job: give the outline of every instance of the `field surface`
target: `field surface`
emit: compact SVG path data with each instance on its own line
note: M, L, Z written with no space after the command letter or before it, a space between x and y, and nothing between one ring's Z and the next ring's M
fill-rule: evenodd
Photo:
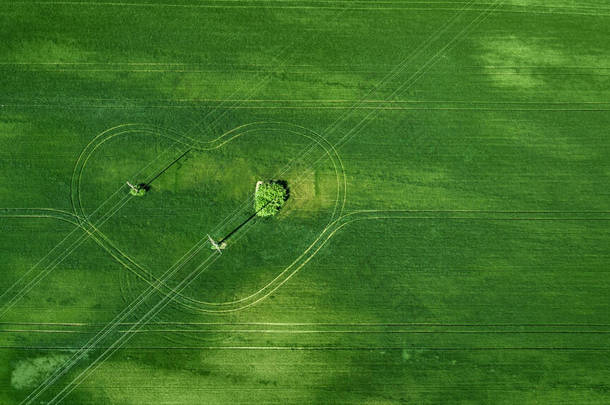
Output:
M605 0L446 0L309 0L4 0L0 14L0 404L480 404L610 404L610 4ZM291 194L279 214L270 218L252 217L255 183L260 180L285 180ZM133 196L126 182L150 186L145 196ZM222 254L212 248L209 238L227 242Z

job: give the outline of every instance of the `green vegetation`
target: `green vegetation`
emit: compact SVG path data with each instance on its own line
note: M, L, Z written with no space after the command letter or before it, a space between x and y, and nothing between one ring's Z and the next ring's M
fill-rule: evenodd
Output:
M287 187L284 182L272 181L265 182L259 181L256 186L254 202L254 209L257 216L266 217L276 215L284 205L288 197L288 192Z
M41 383L47 377L58 367L70 357L66 355L49 355L51 356L46 356L31 358L20 360L15 366L10 379L12 387L18 390L30 389Z
M0 13L0 391L0 405L19 405L64 358L95 342L94 347L32 403L47 403L90 365L92 373L62 401L61 405L281 403L286 404L609 404L610 324L609 109L610 19L607 0L557 0L505 1L489 14L482 14L492 2L336 1L256 1L166 0L34 2L4 1ZM276 219L251 219L253 186L260 179L285 179L291 195ZM127 179L155 186L144 198L130 198L124 185ZM222 255L208 249L208 233L218 242L230 235ZM94 365L95 360L114 344L121 347Z
M140 184L135 187L131 188L130 189L130 194L134 196L141 197L145 195L149 189L150 188L146 185L144 184Z

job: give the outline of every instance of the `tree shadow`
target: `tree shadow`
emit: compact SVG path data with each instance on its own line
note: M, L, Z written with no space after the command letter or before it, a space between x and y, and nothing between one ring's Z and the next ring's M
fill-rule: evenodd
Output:
M150 191L151 187L150 184L146 183L140 183L137 185L138 189L141 189L146 191L146 192Z
M290 195L290 189L286 180L272 180L271 183L275 183L280 185L286 190L286 194L284 198L284 201L286 201L289 199Z

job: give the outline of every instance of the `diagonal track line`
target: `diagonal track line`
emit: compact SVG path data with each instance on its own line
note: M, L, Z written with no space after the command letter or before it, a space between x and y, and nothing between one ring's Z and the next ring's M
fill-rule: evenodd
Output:
M126 334L117 340L88 367L83 371L57 394L51 401L51 403L58 403L63 399L88 375L92 372L119 347L127 341L132 334ZM166 306L171 301L170 299L175 293L173 292L163 297L138 323L129 330L139 330L147 321L149 316L151 317ZM48 381L39 386L23 403L30 403L40 396L45 390L59 378L68 371L65 369L60 369L58 373ZM436 56L460 38L463 33L480 19L488 14L484 12L474 20L427 62L422 69L426 68L431 61L434 65ZM190 275L183 279L175 290L177 292L184 288L192 281L191 275L196 273L203 264L195 269ZM351 131L338 142L340 142L353 131ZM149 288L150 295L155 289ZM494 5L498 5L501 1L497 1ZM402 90L402 86L394 92ZM365 121L371 115L370 114L365 117ZM361 124L357 124L355 128L359 128ZM171 272L168 277L174 274Z
M408 67L411 61L425 51L444 33L450 28L454 26L462 15L471 9L471 7L475 4L475 0L472 0L467 3L455 14L451 17L447 23L421 44L400 63L387 74L357 102L353 104L351 108L338 117L334 122L323 131L322 136L327 137L337 130L342 123L347 122L351 113L363 105L370 96L394 79ZM315 145L311 145L303 151L299 157L292 160L287 166L289 167L302 160L314 150ZM379 111L376 108L374 112Z
M237 89L228 99L224 101L217 107L206 114L202 120L192 128L184 134L185 137L191 132L195 129L210 115L215 111L224 108L224 104L229 101L233 102L233 106L237 106L239 104L243 102L243 100L229 100L235 95L239 94L241 89ZM262 80L250 90L250 96L254 95L261 88L265 85L272 76L272 74L268 74L267 77ZM26 276L38 266L39 262L33 267L19 280L15 284L8 289L11 290ZM289 50L293 44L291 44L281 49L279 55L273 59L284 56L283 54ZM225 110L210 124L212 124L219 120L228 112ZM335 19L339 18L342 14L350 8L349 6L342 9L341 12L336 15ZM78 229L75 228L71 233L67 235L65 239ZM120 187L113 195L120 191L124 187ZM286 57L283 64L286 64L288 61L288 57ZM1 297L0 295L0 299L7 293L10 291L5 291ZM2 317L5 311L2 313L0 313L0 317ZM248 203L246 201L243 206ZM49 252L45 257L48 256ZM105 201L102 205L106 203ZM98 209L102 206L100 205ZM279 65L282 66L282 64ZM22 296L22 294L19 295Z
M33 271L42 264L44 260L48 258L51 253L56 249L80 228L76 227L63 238L63 239L25 273L14 283L0 295L0 300L6 296L10 292ZM94 210L88 215L92 216L96 213L125 187L121 186ZM159 154L154 160L150 162L131 177L134 178L155 162L162 154ZM63 254L75 244L73 243L57 255ZM0 309L0 317L6 312L3 305ZM107 212L102 215L102 220L107 213ZM116 203L113 207L116 207Z
M32 403L54 383L73 368L78 362L86 357L88 353L92 350L107 336L130 315L147 299L156 291L159 286L161 281L166 281L175 274L193 257L207 244L207 237L204 237L188 251L173 265L165 272L160 280L140 294L133 302L121 311L117 316L92 338L65 363L62 367L58 369L24 399L22 403ZM205 259L204 264L210 258L214 257L215 253Z
M0 319L24 296L30 291L46 276L92 235L91 231L83 228L86 233L79 236L77 240L69 245L40 272L37 274L24 286L6 303L0 307ZM128 194L124 196L107 211L102 216L97 222L92 223L84 218L80 218L86 224L95 229L105 223L121 209L126 204L131 200L131 196ZM14 283L0 297L1 298L11 291L45 260L55 248L65 241L73 234L81 228L76 226L66 237ZM125 187L123 185L93 211L90 215L91 216L109 201L113 197ZM135 175L136 176L158 159L163 153L156 157L152 162L148 164Z

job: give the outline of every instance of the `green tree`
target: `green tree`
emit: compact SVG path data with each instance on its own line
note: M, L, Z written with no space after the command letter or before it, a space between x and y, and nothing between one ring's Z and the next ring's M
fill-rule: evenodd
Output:
M270 181L266 182L259 182L256 187L254 207L257 216L264 217L272 216L278 213L279 211L284 205L288 197L288 190L285 182L275 181Z
M134 186L130 184L130 194L134 196L141 197L143 196L149 191L150 187L147 183L141 183L136 186Z

